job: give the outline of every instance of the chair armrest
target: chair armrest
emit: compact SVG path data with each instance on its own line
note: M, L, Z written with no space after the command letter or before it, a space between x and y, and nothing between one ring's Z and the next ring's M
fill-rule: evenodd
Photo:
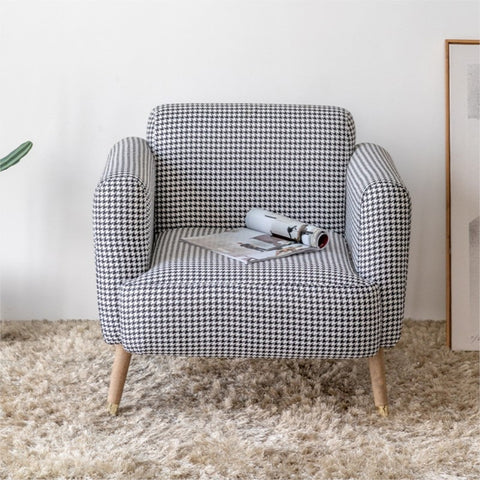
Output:
M359 274L365 279L379 286L382 299L383 318L381 347L390 347L396 344L400 337L403 320L409 249L411 214L411 203L409 194L392 161L391 157L382 147L372 144L361 144L356 146L347 170L346 189L346 226L345 235L350 248L354 264Z
M115 144L111 150L102 176L94 193L93 221L98 307L104 338L107 343L120 343L118 300L119 290L124 281L136 277L147 270L150 266L154 234L155 159L145 139L128 137Z

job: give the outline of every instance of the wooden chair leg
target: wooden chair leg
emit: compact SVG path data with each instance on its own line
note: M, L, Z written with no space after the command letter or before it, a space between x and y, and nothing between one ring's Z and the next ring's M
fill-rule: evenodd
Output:
M385 417L388 416L388 404L386 380L383 349L380 349L376 355L368 359L373 393L375 405L380 415Z
M114 361L111 374L108 395L108 410L111 415L117 415L118 410L123 391L128 370L131 358L131 354L129 352L125 351L122 345L116 345Z

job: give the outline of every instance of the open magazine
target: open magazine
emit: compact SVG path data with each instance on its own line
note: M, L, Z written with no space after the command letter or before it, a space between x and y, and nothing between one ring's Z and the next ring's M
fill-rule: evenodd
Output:
M228 230L220 233L193 237L185 237L180 240L209 249L215 252L240 261L247 264L311 251L316 251L325 247L328 242L328 234L320 228L315 226L306 224L259 208L254 208L248 212L245 221L246 227Z

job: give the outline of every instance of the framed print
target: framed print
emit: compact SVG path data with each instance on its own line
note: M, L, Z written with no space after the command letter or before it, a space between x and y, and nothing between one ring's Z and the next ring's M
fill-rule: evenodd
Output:
M480 345L480 335L479 232L480 199L479 195L480 173L480 40L446 40L446 136L447 226L447 345L454 350L478 350Z

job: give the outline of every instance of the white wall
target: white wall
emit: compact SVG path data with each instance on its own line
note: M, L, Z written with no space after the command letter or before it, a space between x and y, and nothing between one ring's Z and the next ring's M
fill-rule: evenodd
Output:
M348 107L356 119L358 141L375 141L389 150L411 192L414 205L413 234L406 315L415 318L444 319L445 210L444 177L444 38L479 38L479 3L475 1L405 1L239 0L92 1L2 0L0 7L0 157L28 138L35 144L31 152L16 166L0 174L0 315L2 319L63 318L97 318L91 226L92 195L111 145L125 135L144 135L148 113L155 104L186 101L267 102L333 104Z

